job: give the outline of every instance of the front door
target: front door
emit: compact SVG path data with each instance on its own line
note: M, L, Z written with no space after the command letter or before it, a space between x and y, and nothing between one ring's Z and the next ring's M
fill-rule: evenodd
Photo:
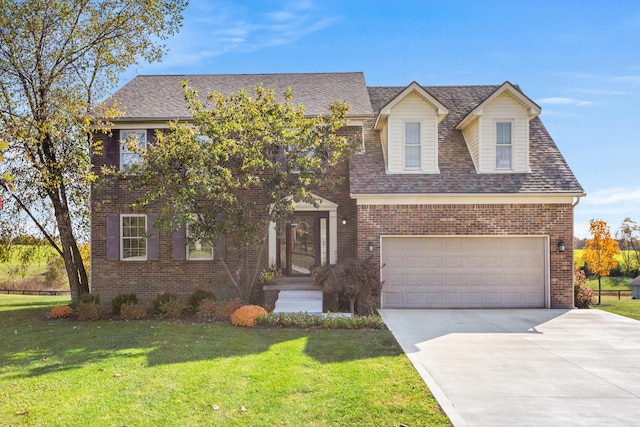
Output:
M277 263L284 276L309 276L313 268L328 263L329 248L328 241L329 232L328 228L329 212L295 212L290 223L281 228L278 238L277 251Z

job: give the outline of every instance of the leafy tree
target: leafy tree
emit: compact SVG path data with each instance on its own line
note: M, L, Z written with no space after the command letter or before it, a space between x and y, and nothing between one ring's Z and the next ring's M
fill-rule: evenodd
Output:
M349 259L341 262L336 265L324 266L314 270L313 275L314 282L325 290L331 292L337 292L348 299L350 304L350 312L355 314L355 310L356 302L363 304L367 304L381 292L382 286L380 279L378 270L372 258L368 257L363 259Z
M335 132L347 124L346 115L349 107L340 100L330 104L326 115L312 118L304 116L304 106L291 103L291 88L283 94L283 101L278 100L273 90L258 85L251 94L244 90L225 96L218 93L209 94L207 103L200 102L196 92L183 81L183 89L193 117L193 123L171 123L169 133L157 132L155 144L149 144L140 164L134 166L129 178L135 188L145 188L145 196L133 206L142 210L154 204L162 207L155 227L172 232L179 226L188 224L190 240L209 245L217 252L215 241L225 234L232 264L222 257L220 262L241 299L247 301L263 267L270 223L284 224L293 212L293 200L318 204L310 189L333 184L336 180L326 171L339 162L347 160L355 145Z
M618 242L611 237L609 227L605 221L593 218L590 222L590 232L593 239L587 239L583 254L583 259L587 264L590 271L598 277L598 306L601 302L601 277L609 275L610 271L618 265L615 255L620 253Z
M28 0L7 0L0 2L0 135L9 145L5 156L7 172L14 176L16 191L0 225L5 230L19 228L20 211L26 212L50 243L63 258L73 300L89 290L88 278L78 245L78 237L87 236L89 185L94 180L89 153L92 145L91 130L109 127L105 120L119 115L114 105L96 106L96 102L118 83L118 76L130 66L141 60L156 61L162 57L165 47L157 43L179 30L186 0Z
M616 233L616 237L619 241L623 249L622 254L624 262L624 271L626 276L631 276L640 269L640 225L635 221L628 217L624 219Z

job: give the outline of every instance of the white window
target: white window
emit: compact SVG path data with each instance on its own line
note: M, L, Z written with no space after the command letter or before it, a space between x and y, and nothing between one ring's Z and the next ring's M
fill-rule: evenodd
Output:
M121 260L147 260L147 244L146 215L121 215L121 240Z
M189 224L187 224L186 231L186 236L188 240L187 247L187 260L213 260L213 248L211 243L202 241L201 240L191 239L192 235L189 229Z
M496 169L511 169L512 165L512 126L511 122L496 122Z
M125 171L133 165L141 162L141 156L138 150L132 145L139 144L138 148L144 150L146 147L146 130L120 130L120 170Z
M420 122L407 122L405 125L405 168L409 169L420 168L421 164L420 125Z

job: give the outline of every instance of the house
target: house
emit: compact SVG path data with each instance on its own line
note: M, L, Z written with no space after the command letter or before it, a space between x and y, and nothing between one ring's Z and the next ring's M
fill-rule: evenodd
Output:
M133 132L141 142L152 141L155 129L166 128L169 120L190 118L179 83L185 79L202 93L212 90L227 93L261 84L280 93L292 86L294 103L303 102L309 115L323 114L328 102L341 98L351 105L350 124L343 132L363 139L363 150L332 172L347 178L336 188L313 190L321 200L320 207L298 204L293 224L297 238L278 236L275 230L270 234L265 266L277 264L286 276L307 276L311 266L336 262L346 258L374 256L384 283L378 304L383 307L435 308L440 307L524 307L573 308L573 207L585 193L540 120L541 108L510 82L492 86L422 86L414 81L405 87L367 87L362 73L314 73L294 74L137 76L112 96L123 105L125 116L115 122L112 135L101 135L105 149L92 155L96 171L103 164L125 169L135 155L119 142ZM212 290L220 300L233 297L235 291L227 284L226 273L216 266L217 260L185 244L185 237L156 231L153 226L155 213L135 214L130 205L140 194L132 193L122 179L111 178L94 190L91 207L92 291L108 302L119 293L136 293L139 298L150 300L163 291L188 295L198 288ZM217 243L224 249L227 241Z

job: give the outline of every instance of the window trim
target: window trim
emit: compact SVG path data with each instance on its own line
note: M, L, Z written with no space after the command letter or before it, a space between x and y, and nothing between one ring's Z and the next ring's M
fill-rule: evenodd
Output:
M190 237L189 230L189 225L188 221L185 225L185 242L186 240L185 249L186 253L184 258L188 261L210 261L214 260L214 244L210 242L210 253L211 253L210 257L204 257L190 258L190 246L191 242L189 241ZM194 240L195 242L200 240Z
M120 254L120 261L147 261L149 253L148 242L148 231L149 223L148 218L146 214L120 214L119 236ZM138 257L124 257L124 239L132 239L134 238L124 236L124 218L131 218L133 217L144 217L145 221L145 235L141 238L144 239L145 250L145 254L144 257L136 256ZM139 239L141 237L135 237L135 239Z
M126 145L123 141L127 139L127 137L123 137L123 133L131 134L138 133L142 134L144 138L144 141L140 141L140 138L137 139L142 143L142 150L146 149L148 136L146 129L120 129L119 132L118 144L119 152L119 167L120 171L124 172L128 170L135 163L131 163L128 167L124 168L123 155L128 155L130 156L137 155L139 160L141 160L141 155L137 153L131 151L126 148Z
M422 170L423 153L422 128L422 120L416 119L409 119L403 121L403 138L404 170L411 171L415 171ZM407 124L418 124L418 144L407 144ZM407 147L418 148L418 166L407 166Z
M495 170L504 171L509 171L513 170L514 158L513 160L514 152L514 120L510 119L496 119L494 122L494 136L495 158ZM510 128L509 144L498 144L498 124L505 124L508 123ZM498 161L498 147L509 147L510 151L509 166L505 167L499 166Z

